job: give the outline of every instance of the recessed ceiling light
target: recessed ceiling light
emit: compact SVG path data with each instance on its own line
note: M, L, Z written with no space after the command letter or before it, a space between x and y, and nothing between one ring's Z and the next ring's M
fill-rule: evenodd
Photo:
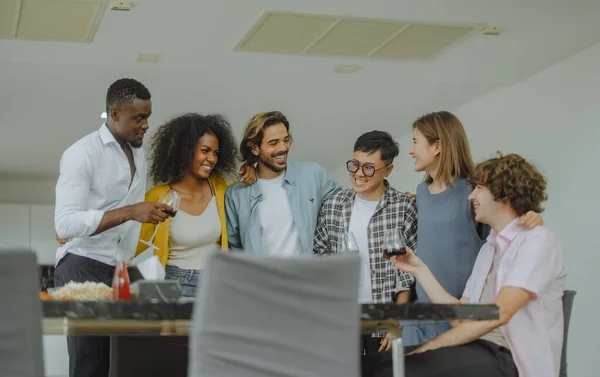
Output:
M121 11L129 11L132 9L133 5L133 3L129 2L113 2L112 1L110 10Z
M499 27L487 27L481 32L485 35L499 35L502 33L502 29Z
M100 116L100 118L105 119L107 119L107 114L106 112L102 112Z
M138 62L145 63L157 63L159 60L161 55L160 54L148 53L141 53L143 54L139 54L136 61Z
M352 73L356 72L362 68L361 66L355 65L341 65L337 67L334 70L335 73Z

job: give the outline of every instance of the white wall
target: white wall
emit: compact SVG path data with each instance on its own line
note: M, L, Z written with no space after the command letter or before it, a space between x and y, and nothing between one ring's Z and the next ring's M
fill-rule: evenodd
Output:
M595 276L600 262L600 240L594 233L598 231L600 207L597 196L600 192L600 152L598 145L600 134L600 43L516 85L498 90L475 100L453 111L462 121L466 129L476 162L492 156L499 150L505 153L516 152L536 163L547 177L549 198L543 216L547 226L559 236L566 254L568 273L568 288L578 291L572 316L568 358L570 375L579 377L594 376L600 365L597 352L600 348L600 321L600 303L596 295L597 280ZM412 161L406 155L411 143L411 135L399 135L402 153L389 182L402 191L413 190L423 175L412 172ZM342 167L330 173L347 186L348 180L346 170Z
M0 176L0 203L37 204L54 204L55 198L55 192L56 178L28 178L8 177Z
M561 240L566 254L569 277L568 288L578 290L572 317L568 359L570 366L570 375L581 377L596 375L600 362L596 352L600 349L600 339L595 334L600 333L600 304L596 295L597 281L595 277L600 260L600 240L594 236L598 228L597 215L600 211L600 205L596 196L600 191L600 152L597 147L600 134L600 97L597 92L600 87L600 48L599 44L515 86L494 92L457 109L456 113L466 126L474 155L477 160L492 156L495 151L516 152L537 163L547 177L549 199L543 216L548 227L555 231Z

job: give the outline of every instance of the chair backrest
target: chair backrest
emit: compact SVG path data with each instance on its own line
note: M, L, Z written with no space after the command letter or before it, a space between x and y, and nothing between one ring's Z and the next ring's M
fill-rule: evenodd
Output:
M564 324L564 335L562 351L559 377L567 377L567 353L568 333L570 320L574 299L577 292L570 290L565 290L563 296L563 302Z
M359 373L359 331L360 307L358 303L359 255L340 255L328 258L302 259L287 259L240 253L215 253L207 258L194 310L192 327L190 331L189 377L249 377L302 376L357 377Z
M39 293L39 274L36 256L33 252L26 250L0 250L0 371L1 376L22 377L44 377L42 334L42 308Z

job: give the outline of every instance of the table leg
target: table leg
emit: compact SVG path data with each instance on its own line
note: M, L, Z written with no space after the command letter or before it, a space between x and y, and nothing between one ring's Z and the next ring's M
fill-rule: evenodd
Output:
M393 377L404 377L404 348L402 338L397 338L392 340L392 351L393 373Z

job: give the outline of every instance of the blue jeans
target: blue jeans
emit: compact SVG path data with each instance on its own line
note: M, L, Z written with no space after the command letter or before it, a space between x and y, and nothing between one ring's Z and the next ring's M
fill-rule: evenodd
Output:
M175 280L179 281L181 288L181 295L184 297L195 297L197 289L200 279L202 272L201 270L186 269L182 269L175 266L168 265L164 268L166 273L165 278L169 280Z

